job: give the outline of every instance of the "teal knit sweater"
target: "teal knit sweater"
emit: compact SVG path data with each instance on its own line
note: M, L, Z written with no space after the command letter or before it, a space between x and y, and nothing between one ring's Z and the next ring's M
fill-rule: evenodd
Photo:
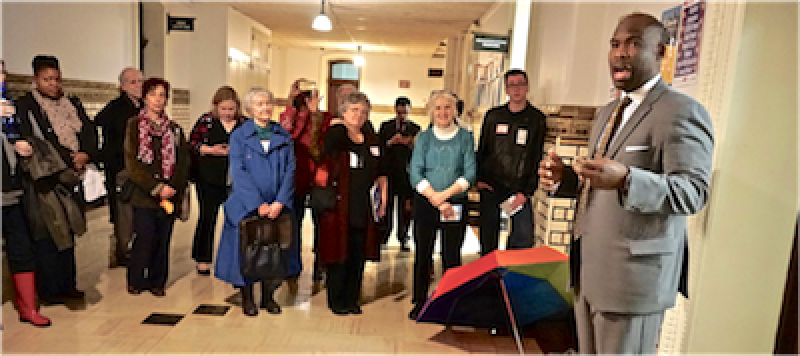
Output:
M447 140L441 140L434 135L432 127L418 134L414 147L410 167L410 179L412 186L415 190L423 180L427 180L433 190L440 191L447 189L460 178L465 179L471 187L476 182L476 160L474 150L474 142L472 133L460 127L455 136ZM464 198L467 193L463 192L451 198Z

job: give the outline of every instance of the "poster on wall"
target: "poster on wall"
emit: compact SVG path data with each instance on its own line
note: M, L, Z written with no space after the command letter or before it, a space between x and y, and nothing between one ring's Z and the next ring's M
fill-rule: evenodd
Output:
M673 83L676 86L688 86L696 84L699 60L706 3L702 1L692 1L690 2L685 2L682 8L681 28L680 28L677 54L677 58Z
M665 50L665 54L661 64L661 75L663 79L667 84L671 85L673 82L675 70L675 57L677 50L677 44L682 11L682 6L677 6L667 10L662 13L662 22L666 28L670 38Z

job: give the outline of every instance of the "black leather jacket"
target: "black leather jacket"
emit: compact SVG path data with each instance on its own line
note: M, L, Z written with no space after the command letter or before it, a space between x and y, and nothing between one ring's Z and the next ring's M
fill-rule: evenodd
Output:
M538 181L538 165L543 155L543 147L546 130L546 117L542 112L528 103L524 110L514 113L508 108L508 104L494 108L487 112L484 119L477 153L478 181L486 182L496 190L500 189L509 193L522 192L527 195L531 195L537 189Z

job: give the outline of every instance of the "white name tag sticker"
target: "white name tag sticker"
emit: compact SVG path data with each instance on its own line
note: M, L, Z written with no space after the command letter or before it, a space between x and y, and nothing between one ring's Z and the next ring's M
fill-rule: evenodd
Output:
M370 149L372 155L376 157L379 157L380 155L380 147L376 146L371 146Z
M359 168L359 156L354 152L349 152L349 156L350 168Z
M516 139L516 143L519 145L524 145L527 143L527 139L528 133L527 129L519 129L517 132Z
M644 152L649 150L651 148L648 146L626 146L625 149L626 152Z
M504 135L508 134L509 130L509 128L508 124L497 124L496 127L496 134L500 135Z
M261 141L261 144L265 153L269 151L270 143L270 141L268 140L265 140Z

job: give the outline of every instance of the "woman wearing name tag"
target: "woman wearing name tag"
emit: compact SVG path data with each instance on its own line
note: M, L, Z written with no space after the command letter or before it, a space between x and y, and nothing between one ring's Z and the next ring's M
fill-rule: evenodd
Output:
M331 209L322 213L320 237L317 251L319 262L327 267L327 291L329 308L335 315L362 314L358 303L366 259L377 262L380 257L380 245L382 239L378 232L378 226L385 222L386 203L388 194L385 162L382 158L383 149L374 131L365 125L369 114L370 104L366 94L355 92L344 96L341 105L343 119L332 120L333 126L324 134L323 157L326 163L324 171L330 173L323 185L333 188L335 198ZM378 189L371 197L372 186Z
M412 155L410 167L410 181L418 193L414 198L412 217L414 221L415 256L413 290L412 302L414 306L408 317L416 319L427 298L431 276L432 260L436 229L442 230L441 248L444 270L461 265L461 250L464 240L466 225L465 206L467 202L466 192L476 179L476 165L473 134L456 124L456 109L457 99L451 93L444 91L436 91L430 96L429 117L434 125L418 135Z
M273 220L293 209L295 169L295 159L291 138L288 132L277 123L272 121L274 98L271 92L262 88L252 88L244 98L244 109L254 118L244 123L231 134L229 156L232 191L224 205L225 219L217 253L217 261L215 265L215 276L220 279L233 285L241 290L243 313L248 316L256 316L259 308L255 306L253 286L259 279L245 278L242 274L242 257L240 251L240 224L244 219L256 216L267 217ZM282 282L283 278L261 278L261 308L272 314L281 314L281 308L274 299L274 293ZM285 252L289 246L287 241L280 246Z

